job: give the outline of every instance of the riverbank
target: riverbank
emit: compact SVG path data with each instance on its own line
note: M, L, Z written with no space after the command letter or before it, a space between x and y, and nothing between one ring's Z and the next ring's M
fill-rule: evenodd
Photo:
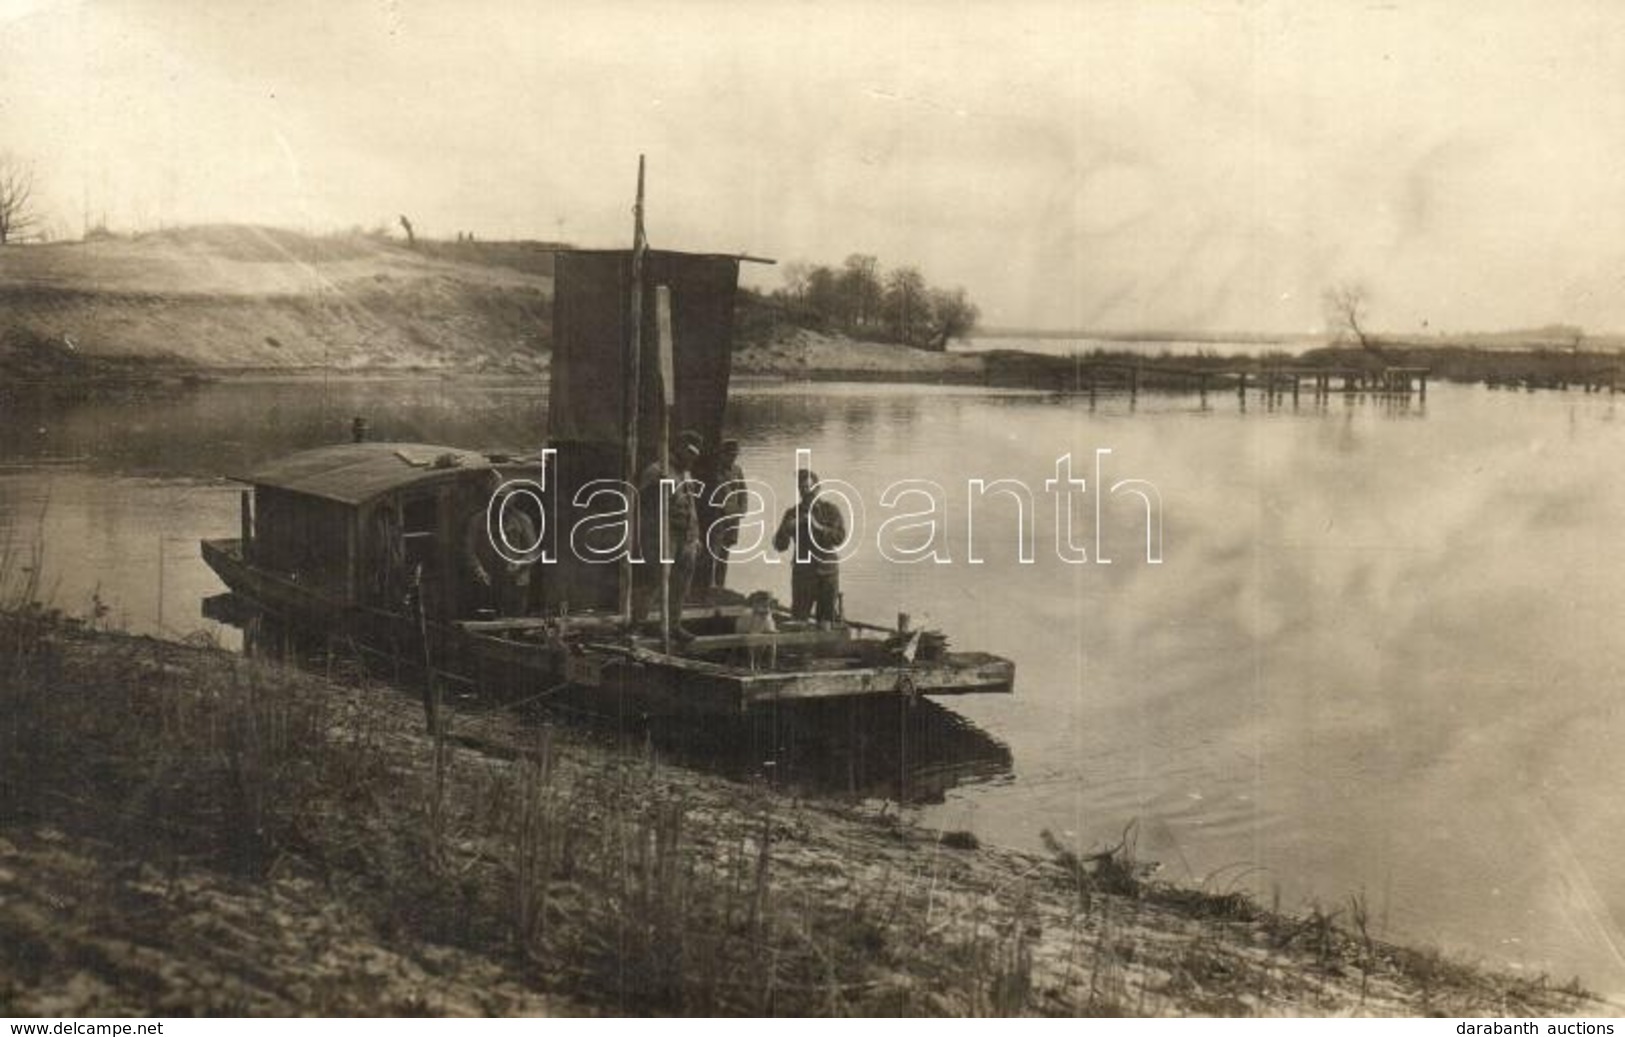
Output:
M1359 900L1298 916L1272 912L1227 889L1193 891L1155 882L1125 844L1093 854L1052 841L1047 857L979 845L969 834L921 829L881 805L807 801L665 764L656 751L469 700L454 700L444 738L429 737L416 699L334 659L323 676L243 659L209 646L139 639L29 608L0 615L0 920L0 1004L18 1015L699 1013L846 1014L1593 1015L1613 1010L1565 985L1495 974L1373 938Z
M306 235L269 227L212 225L0 250L0 385L35 388L68 399L259 373L418 374L532 378L546 370L551 347L554 245L541 242L397 242L379 234ZM1616 385L1621 339L1562 328L1498 334L1384 339L1361 349L1326 346L1323 339L1258 338L1259 356L1224 356L1203 348L1199 334L1172 332L1166 342L1141 335L1091 339L1099 347L1072 355L1037 352L1020 347L965 353L933 352L802 327L753 293L742 292L737 302L733 366L737 375L800 380L975 385L1057 392L1224 390L1241 370L1255 376L1285 367L1354 373L1373 378L1389 367L1430 368L1433 378L1535 389Z
M1614 390L1623 383L1620 352L1610 349L1556 349L1534 344L1488 348L1470 344L1418 341L1391 341L1365 348L1320 345L1295 351L1277 349L1258 356L1230 356L1207 352L1149 351L1136 341L1124 340L1119 348L1098 348L1068 356L1014 349L940 353L781 325L772 334L736 349L733 370L738 375L812 381L879 381L921 384L973 385L1070 393L1102 391L1234 392L1244 375L1255 389L1273 375L1278 392L1288 371L1311 385L1314 372L1329 374L1339 392L1344 384L1379 385L1388 369L1405 368L1428 372L1433 379L1502 388L1560 390Z
M244 368L496 372L532 370L545 356L551 326L552 254L537 242L479 243L420 242L415 248L376 234L309 235L257 226L212 225L0 250L0 377L11 383L139 382L152 377L198 376Z

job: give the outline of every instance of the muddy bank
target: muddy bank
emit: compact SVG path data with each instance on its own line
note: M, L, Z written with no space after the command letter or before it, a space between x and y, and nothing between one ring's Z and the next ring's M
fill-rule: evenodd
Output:
M449 729L431 738L412 695L372 682L340 657L323 677L242 659L206 645L166 643L97 630L33 610L0 615L0 884L0 1002L10 1014L516 1014L520 1013L991 1014L1295 1014L1592 1015L1611 1010L1567 985L1503 976L1369 938L1359 902L1296 918L1266 911L1239 894L1161 886L1125 845L1022 854L900 821L894 806L799 800L754 783L716 778L670 764L629 725L622 741L469 698L451 698Z

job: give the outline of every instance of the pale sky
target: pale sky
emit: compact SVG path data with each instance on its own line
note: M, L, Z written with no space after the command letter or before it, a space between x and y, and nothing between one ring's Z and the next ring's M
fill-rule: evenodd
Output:
M402 211L430 236L557 237L593 246L626 245L638 152L650 161L649 234L655 246L835 262L857 250L970 291L990 325L1310 332L1324 325L1319 296L1332 282L1365 281L1376 327L1396 331L1487 329L1565 322L1625 331L1625 5L1610 2L1176 3L573 2L69 2L0 0L0 148L33 163L58 232L77 236L86 214L119 230L208 221L258 222L314 230L392 223Z

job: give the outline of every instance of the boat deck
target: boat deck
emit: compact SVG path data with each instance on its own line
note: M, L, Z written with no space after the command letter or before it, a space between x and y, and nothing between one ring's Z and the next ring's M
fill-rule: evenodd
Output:
M256 607L333 632L399 647L428 637L430 654L450 672L528 692L540 682L562 682L586 690L615 690L691 712L741 712L766 704L853 697L1010 693L1013 689L1014 663L984 652L952 652L923 640L925 636L853 621L824 629L777 612L778 629L770 633L737 633L738 620L751 611L737 592L723 592L714 604L685 606L682 623L698 636L665 652L660 636L629 630L617 615L590 612L551 617L472 618L430 623L421 635L414 617L373 608L341 606L324 598L318 590L243 560L240 540L205 540L203 556L231 590Z

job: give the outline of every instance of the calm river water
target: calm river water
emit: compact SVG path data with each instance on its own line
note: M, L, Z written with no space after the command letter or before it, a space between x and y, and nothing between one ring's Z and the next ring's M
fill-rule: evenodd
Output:
M1085 847L1108 845L1137 820L1139 853L1181 880L1333 909L1362 893L1385 935L1563 979L1575 973L1601 992L1625 992L1625 772L1622 643L1613 633L1625 613L1625 571L1611 551L1625 519L1625 422L1613 397L1433 387L1426 405L1336 397L1324 406L1239 407L1234 396L1085 400L916 386L738 386L729 423L743 442L743 467L790 503L796 449L808 449L820 474L849 481L866 504L865 539L842 573L847 614L888 622L901 610L928 616L960 646L1002 653L1018 661L1017 694L946 701L1011 751L1005 773L961 784L919 811L927 823L974 830L982 839L1035 847L1042 829ZM0 522L15 558L43 542L42 588L60 608L88 612L94 597L130 630L234 635L199 618L199 599L222 589L198 558L198 537L236 534L237 487L221 478L281 453L344 438L351 414L367 415L377 437L502 448L534 445L545 418L544 392L464 382L306 380L212 385L158 400L7 404L0 417ZM940 486L941 561L898 565L876 548L885 487L912 478ZM1019 562L1015 508L998 497L975 507L976 565L970 560L968 480L1018 479L1035 497L1032 562ZM1161 494L1161 564L1147 564L1145 504L1128 494L1099 500L1101 563L1096 551L1096 452L1105 449L1105 480L1145 479ZM1044 487L1065 454L1088 490L1076 498L1072 535L1091 560L1071 565L1057 556L1055 496ZM786 569L762 559L739 566L732 584L789 590ZM38 456L85 459L78 465L22 467Z

